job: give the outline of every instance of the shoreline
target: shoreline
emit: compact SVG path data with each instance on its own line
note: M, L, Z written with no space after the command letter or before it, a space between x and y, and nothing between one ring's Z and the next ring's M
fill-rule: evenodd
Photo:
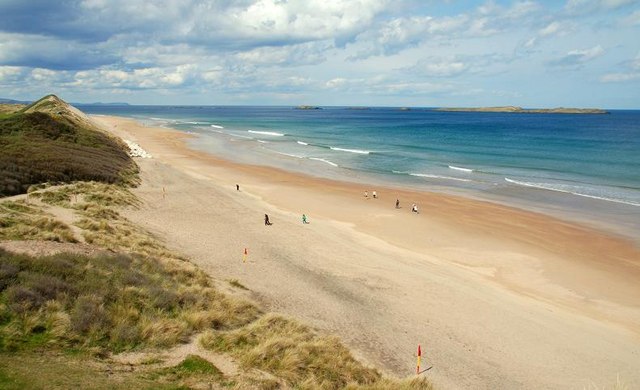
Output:
M266 147L271 141L248 139L236 134L217 134L181 129L180 132L196 135L188 140L188 147L214 155L223 160L240 164L267 166L295 174L345 183L359 183L363 188L372 187L399 188L418 193L426 192L459 197L502 205L508 207L542 214L602 231L634 241L635 245L640 245L640 207L635 203L562 190L539 187L533 184L511 180L512 175L504 174L502 180L495 182L496 177L490 179L482 177L482 169L480 175L466 178L448 177L446 173L440 172L432 177L423 180L410 172L384 171L371 171L346 168L327 160L306 157L299 155L286 153ZM468 169L449 165L449 170L463 170ZM152 127L156 124L143 121L145 125ZM168 125L159 127L172 129Z
M274 168L234 163L186 146L189 135L170 129L145 127L128 118L92 116L113 133L136 142L153 155L155 161L144 161L143 171L159 163L188 175L196 185L206 185L224 193L228 188L232 197L236 182L240 184L246 208L268 208L276 216L275 229L294 229L288 226L304 212L311 220L310 228L317 229L322 238L334 237L336 242L352 240L348 255L357 259L373 248L392 255L370 261L386 269L397 255L402 267L427 267L435 274L445 274L475 286L481 291L508 306L553 309L561 312L558 316L576 318L592 331L604 327L620 338L636 340L631 346L638 348L640 317L640 289L637 285L640 275L640 249L630 241L589 228L544 215L515 208L457 196L380 187L376 188L301 175ZM411 292L401 287L406 276L394 274L392 281L382 274L366 279L360 284L387 285L400 297ZM345 330L331 320L315 318L315 324L319 323L345 337ZM278 303L283 307L308 319L310 314L287 303ZM267 305L274 305L274 298L266 291L259 291ZM364 199L364 189L377 191L379 199ZM421 213L417 216L409 211L411 203L419 204ZM310 248L321 252L326 249L322 243L309 243ZM347 333L346 340L358 346L363 341ZM559 318L552 316L546 319L560 330ZM460 303L458 292L443 299ZM450 373L440 378L441 383L452 384ZM344 271L331 268L321 271L339 275ZM229 267L226 272L237 275L245 271ZM393 209L396 197L401 200L401 210ZM397 372L396 362L382 369ZM323 254L317 253L312 256L330 262ZM346 255L345 250L331 249L335 254ZM439 329L454 325L443 320ZM378 358L367 356L367 360L381 364ZM467 316L472 308L467 307L461 315ZM147 212L145 218L157 218ZM440 282L450 286L453 281ZM407 285L418 282L405 280Z

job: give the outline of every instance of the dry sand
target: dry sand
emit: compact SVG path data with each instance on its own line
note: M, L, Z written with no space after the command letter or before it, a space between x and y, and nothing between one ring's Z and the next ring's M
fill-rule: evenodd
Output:
M360 359L392 375L405 376L415 371L415 349L421 343L428 377L441 388L486 389L577 389L612 386L618 377L630 388L640 388L640 249L624 239L544 215L460 197L387 188L371 188L304 176L266 167L236 164L186 147L186 134L172 130L146 127L128 119L102 116L93 118L117 136L136 142L155 158L139 160L143 182L137 192L146 205L127 216L165 238L169 245L185 254L217 279L235 279L252 290L254 298L269 310L284 313L341 337ZM377 190L379 199L364 199L363 190ZM421 214L410 213L411 203L419 204ZM273 226L263 226L264 213L269 214ZM242 263L243 248L249 248L248 262ZM301 214L309 216L310 224L302 225ZM394 209L395 199L400 198L402 209Z

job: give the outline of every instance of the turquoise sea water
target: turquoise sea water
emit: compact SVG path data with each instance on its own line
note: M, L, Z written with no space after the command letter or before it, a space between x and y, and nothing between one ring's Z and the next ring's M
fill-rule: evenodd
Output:
M603 115L485 113L440 112L427 109L369 108L328 107L318 110L300 110L289 107L111 106L80 106L86 113L128 116L152 125L166 126L198 135L192 146L241 162L265 164L319 176L357 182L452 192L602 223L634 236L640 228L640 111L616 111Z

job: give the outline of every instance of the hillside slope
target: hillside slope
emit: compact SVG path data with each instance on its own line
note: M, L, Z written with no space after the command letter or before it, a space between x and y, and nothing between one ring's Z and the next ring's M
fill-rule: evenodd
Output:
M128 154L128 147L120 141L101 131L93 121L80 111L53 95L49 95L18 111L0 118L0 196L7 196L26 192L31 185L46 182L70 182L80 180L91 180L109 183L131 182L137 171L137 166Z

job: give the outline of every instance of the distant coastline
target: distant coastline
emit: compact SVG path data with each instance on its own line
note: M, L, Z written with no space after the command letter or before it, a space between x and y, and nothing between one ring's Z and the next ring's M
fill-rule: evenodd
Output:
M545 114L549 113L556 114L608 114L609 112L603 109L587 108L566 108L562 107L546 109L530 109L514 106L500 106L498 107L486 107L464 108L436 108L435 111L454 112L483 112L506 113L540 113Z

